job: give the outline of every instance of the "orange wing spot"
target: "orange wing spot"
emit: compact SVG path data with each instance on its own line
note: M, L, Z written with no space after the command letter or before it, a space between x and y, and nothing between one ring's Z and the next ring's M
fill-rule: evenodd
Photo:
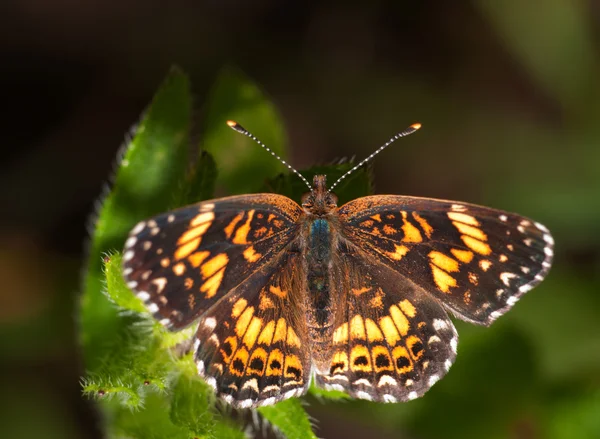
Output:
M345 373L348 369L348 357L345 351L337 351L332 358L330 371L330 375L341 374Z
M455 272L459 270L459 262L452 258L440 252L436 251L431 251L428 255L432 262L434 264L440 268L448 272Z
M229 261L228 256L224 253L222 253L217 255L211 259L207 261L202 265L201 270L204 279L207 279L214 275L218 271L222 269L226 266Z
M276 215L271 213L270 213L267 219L267 222L270 223L271 223L274 218L275 220Z
M175 265L174 265L172 269L175 275L180 276L184 274L186 270L186 267L184 263L180 262Z
M193 294L189 294L188 297L188 305L190 309L194 309L195 307L195 295Z
M211 223L214 219L214 213L212 212L203 212L205 213L201 213L195 217L191 220L190 225L192 227L194 227L202 225L206 223Z
M506 262L508 259L509 258L505 255L503 254L502 253L499 257L500 262Z
M366 319L365 324L366 332L368 341L372 343L376 341L383 341L383 335L377 324L371 319Z
M424 354L424 346L419 337L415 336L409 336L406 340L406 345L412 357L415 361L419 360Z
M409 248L403 245L399 245L395 244L395 251L393 252L385 252L386 255L392 259L398 261L402 259L408 252Z
M170 259L166 257L162 259L161 258L160 265L165 268L169 266L170 264Z
M478 277L475 273L471 272L469 272L468 275L469 280L472 284L477 286L478 284Z
M243 217L244 213L242 212L235 216L227 226L223 229L225 233L227 239L231 238L231 237L236 226Z
M223 357L225 364L229 364L234 353L237 349L238 343L237 338L233 336L229 336L231 337L226 338L221 347L220 352Z
M303 368L302 364L300 360L296 355L289 354L285 356L284 377L293 380L283 383L286 384L302 384L303 381L302 376Z
M417 213L416 212L412 212L412 214L413 218L417 221L425 233L427 237L427 238L431 238L431 236L434 230L432 226L422 217Z
M278 349L274 349L274 350L270 352L267 362L267 366L266 373L267 376L280 376L283 371L283 363L284 357L282 352Z
M274 334L275 322L272 320L266 324L258 338L258 343L261 344L270 345L272 341Z
M242 315L238 319L236 323L235 330L236 334L241 338L244 334L249 325L254 313L254 307L250 307L246 308Z
M248 348L252 348L256 341L259 335L262 324L262 319L257 317L253 317L244 335L243 342Z
M471 302L471 295L470 291L466 291L463 295L463 299L466 304L470 304Z
M350 324L350 338L354 340L354 339L358 339L363 340L366 338L364 322L362 316L357 314L351 319Z
M379 222L381 222L381 218L380 214L377 214L370 217L371 218L376 221Z
M458 222L453 222L453 224L461 234L467 235L482 241L487 241L487 235L482 231L478 228Z
M379 325L384 335L386 342L389 346L394 346L401 338L395 325L391 317L386 315L379 320Z
M216 295L217 291L220 286L224 276L225 268L224 267L206 281L204 282L200 288L200 291L204 293L206 298L210 298Z
M411 223L407 219L407 213L404 211L401 212L403 219L403 223L404 223L402 227L404 234L402 241L412 243L419 243L423 241L422 236L419 230Z
M362 294L370 291L372 289L368 287L363 287L359 289L352 289L352 293L356 296L360 296Z
M476 218L467 214L462 213L452 211L454 212L448 212L447 215L451 220L456 221L467 224L473 226L478 226L480 225Z
M392 305L389 309L390 315L399 332L404 337L408 332L410 326L409 322L407 318L400 310L396 305Z
M274 303L266 294L264 290L261 292L260 297L259 309L264 311L266 309L271 308L275 308L275 304Z
M253 263L259 260L262 255L258 253L255 251L253 246L249 246L243 253L244 258L248 261L248 262Z
M267 352L262 348L256 348L253 352L248 362L248 367L246 371L246 375L255 374L261 376L264 374L265 367L267 363Z
M210 227L211 223L206 223L201 225L194 228L190 229L181 235L177 242L178 245L181 245L193 239L202 237L209 227ZM205 213L201 215L206 215ZM210 214L215 216L212 213Z
M485 272L491 267L492 263L491 261L487 260L483 259L485 260L481 260L479 263L480 268Z
M366 346L361 345L357 345L352 348L350 355L350 367L353 372L372 372L372 367L371 362L370 353Z
M383 227L383 233L386 235L392 235L398 232L397 231L397 230L391 226L387 224L386 223Z
M193 287L194 283L193 279L189 277L186 277L184 281L184 286L186 289L190 289Z
M297 347L301 347L301 342L300 340L291 326L288 326L287 337L287 345L290 346Z
M416 309L412 303L407 299L405 299L399 303L400 308L404 314L411 318L414 318L416 314Z
M208 251L200 251L202 252L197 252L192 254L188 256L188 260L193 267L195 268L199 267L210 254L210 252Z
M484 255L488 255L492 253L492 251L488 244L466 235L461 235L461 238L465 244L473 251L480 254Z
M247 237L251 229L250 225L256 210L251 210L247 212L247 219L245 223L238 228L232 240L233 244L240 244L238 245L248 244Z
M279 341L285 341L286 339L286 323L285 319L281 318L280 318L277 323L275 330L275 334L272 343L275 343Z
M378 345L373 347L371 352L375 368L375 372L378 373L384 371L394 371L394 366L392 361L388 349L384 346Z
M235 319L236 318L240 316L242 312L247 306L247 300L243 298L240 298L240 299L236 301L232 308L231 317Z
M379 288L376 292L374 296L370 299L369 304L370 307L373 308L380 310L383 309L383 300L384 294L381 288Z
M374 222L373 220L366 220L360 223L360 225L361 227L369 229L373 226Z
M348 340L348 323L344 323L335 330L333 334L333 343L336 344L343 344L347 342Z
M466 250L454 249L450 249L451 253L460 261L464 263L470 263L474 256L473 252Z
M451 287L456 287L457 283L456 279L443 270L432 264L430 264L433 276L434 281L438 288L443 292L448 293Z
M174 256L177 261L186 257L196 250L199 244L200 244L201 238L197 238L192 240L181 246L175 251Z
M263 226L254 231L254 236L256 239L260 238L266 234L267 234L268 230L267 228Z
M399 346L392 350L392 356L394 360L394 364L396 368L398 374L404 374L409 372L413 370L413 365L407 350L403 347Z
M229 369L231 373L237 376L243 376L249 357L248 351L244 347L240 347L236 352L233 358L229 364Z
M287 297L287 292L282 290L281 289L280 287L271 285L269 288L270 293L271 293L282 299L286 297Z

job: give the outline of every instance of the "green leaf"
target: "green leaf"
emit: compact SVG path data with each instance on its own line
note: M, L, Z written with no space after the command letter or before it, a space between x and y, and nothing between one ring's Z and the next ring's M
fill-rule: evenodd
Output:
M273 406L268 406L257 409L263 417L276 427L289 439L317 438L312 430L310 422L306 412L303 408L300 400L296 398L292 398L283 401Z
M125 284L122 273L122 256L117 253L113 255L105 257L105 273L107 284L107 293L113 302L120 307L142 313L146 313L146 310L141 301L133 295L131 291Z
M94 369L99 361L110 351L110 344L106 342L115 338L119 319L116 309L102 293L103 286L102 255L121 248L128 232L138 221L172 207L182 176L186 174L187 162L187 139L190 122L191 102L188 78L181 72L174 68L157 93L139 125L133 138L127 145L114 178L114 187L106 197L98 212L92 237L81 305L81 325L82 343L87 367Z
M234 120L252 132L277 154L285 159L286 155L286 138L280 116L272 103L267 99L256 85L238 71L227 69L219 77L210 94L207 106L207 113L202 145L204 149L213 155L218 166L219 176L217 182L229 195L254 192L261 187L263 180L266 176L274 176L285 167L249 138L234 131L226 125L226 120Z

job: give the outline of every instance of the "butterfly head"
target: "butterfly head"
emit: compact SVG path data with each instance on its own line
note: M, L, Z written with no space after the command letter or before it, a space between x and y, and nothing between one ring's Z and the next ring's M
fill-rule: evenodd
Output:
M305 212L313 215L322 216L326 215L336 209L338 200L336 195L328 191L326 184L326 175L316 175L313 179L313 189L302 197L302 206Z

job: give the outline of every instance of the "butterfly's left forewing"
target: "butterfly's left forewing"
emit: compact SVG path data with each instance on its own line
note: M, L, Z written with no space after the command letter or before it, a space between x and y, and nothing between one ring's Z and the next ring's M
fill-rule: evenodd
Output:
M548 272L552 261L554 241L547 228L541 224L515 214L471 204L432 199L391 195L365 197L350 202L339 208L341 229L344 236L372 257L389 267L442 303L457 316L467 321L488 325L513 306L520 297L542 281Z
M175 330L188 326L236 287L276 257L297 235L297 221L302 212L301 208L289 198L273 194L256 194L230 197L203 202L166 213L139 223L131 232L125 246L123 257L123 272L127 284L143 302L156 319L169 328Z

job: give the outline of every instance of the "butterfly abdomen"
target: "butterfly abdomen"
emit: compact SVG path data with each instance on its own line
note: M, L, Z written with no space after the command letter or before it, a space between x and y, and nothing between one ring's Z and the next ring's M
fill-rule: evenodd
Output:
M311 311L308 321L308 327L314 350L318 353L320 345L330 345L333 327L333 318L330 288L329 268L331 257L331 248L332 242L330 225L328 219L318 218L310 223L308 243L306 255L308 268L308 288L310 293L309 306Z

